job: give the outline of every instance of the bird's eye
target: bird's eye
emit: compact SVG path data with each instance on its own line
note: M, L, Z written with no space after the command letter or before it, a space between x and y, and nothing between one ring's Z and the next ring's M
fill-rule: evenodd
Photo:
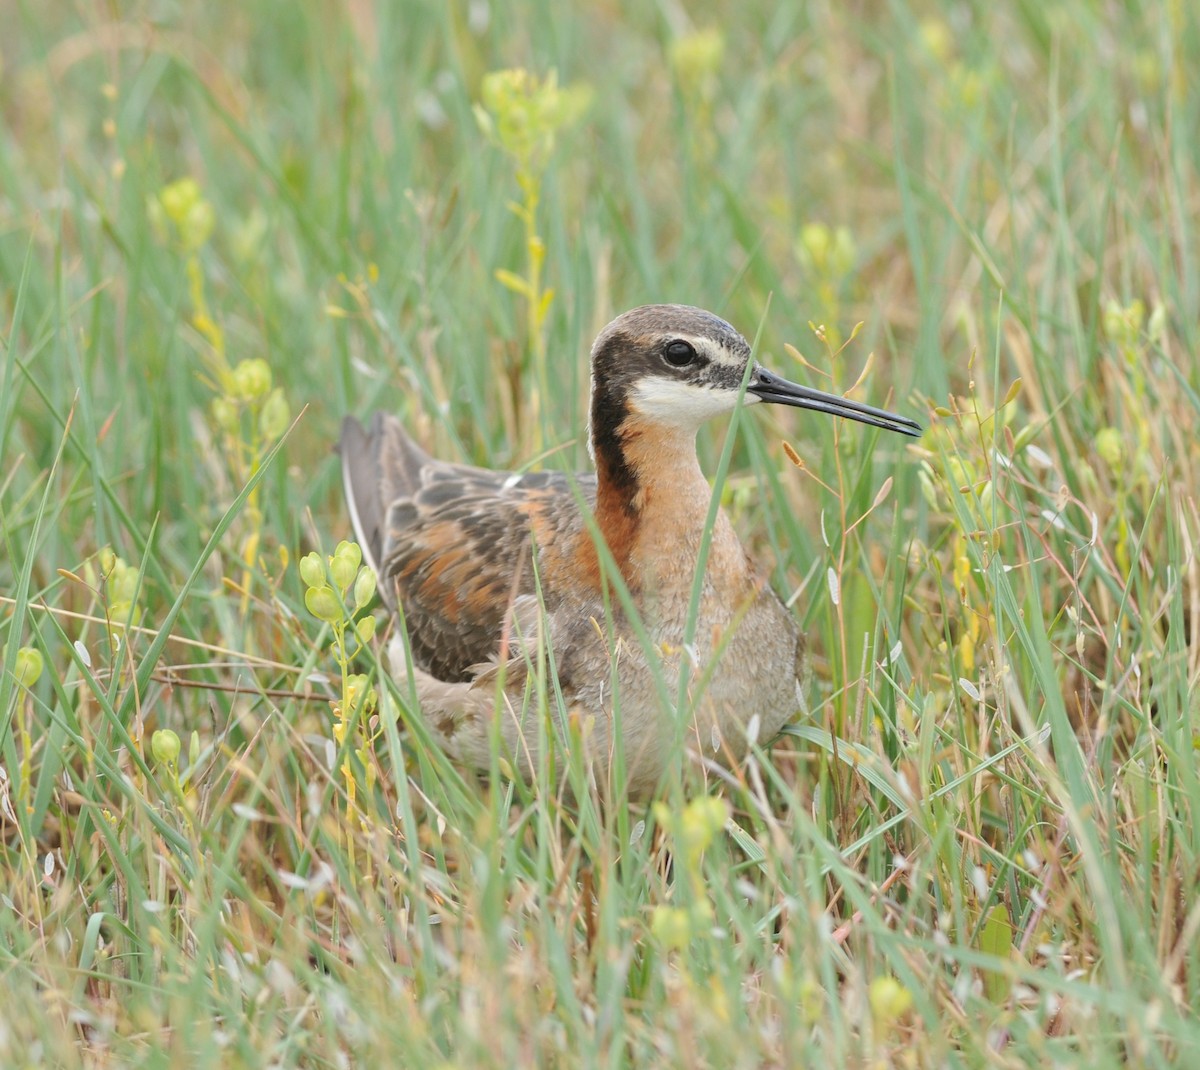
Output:
M675 367L683 367L689 365L696 359L697 355L695 348L688 342L681 340L674 340L666 345L663 352L667 362Z

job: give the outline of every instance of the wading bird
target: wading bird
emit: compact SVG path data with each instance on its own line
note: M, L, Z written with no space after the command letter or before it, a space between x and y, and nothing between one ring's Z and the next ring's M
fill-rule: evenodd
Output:
M726 763L740 760L753 740L766 742L804 709L805 641L796 621L752 563L723 510L714 517L691 642L686 632L712 492L698 462L694 440L701 423L744 404L764 402L810 409L907 435L920 435L920 425L905 417L786 381L751 360L751 348L738 332L713 313L682 305L649 305L624 313L604 328L592 347L589 443L596 474L514 473L472 467L431 458L392 417L377 413L368 430L348 417L340 441L345 491L353 526L389 609L402 608L412 667L398 630L388 655L393 675L413 687L429 731L453 759L477 770L488 770L497 734L505 758L526 777L538 766L540 748L574 736L599 787L643 796L653 791L682 740L689 751ZM526 690L531 668L549 650L562 702L549 729ZM682 657L691 660L691 686L683 710L676 701ZM622 600L612 586L614 568L628 595ZM623 784L612 783L613 770L624 770Z

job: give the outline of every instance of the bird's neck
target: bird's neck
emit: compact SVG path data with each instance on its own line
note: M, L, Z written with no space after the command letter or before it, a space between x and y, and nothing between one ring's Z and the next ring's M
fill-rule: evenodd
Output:
M598 481L595 517L606 544L631 589L639 586L648 561L665 554L685 558L688 548L698 545L709 509L712 491L698 463L695 445L696 429L670 426L626 412L618 423L593 427L593 445Z

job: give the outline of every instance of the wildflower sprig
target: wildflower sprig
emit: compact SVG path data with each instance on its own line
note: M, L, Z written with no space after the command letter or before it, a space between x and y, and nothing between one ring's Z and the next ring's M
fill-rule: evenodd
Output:
M713 796L703 796L689 802L681 812L675 812L662 802L654 805L655 820L672 835L678 879L687 885L687 906L657 905L652 913L650 926L652 935L667 949L682 950L701 932L713 922L714 914L702 869L703 856L725 827L730 815L728 802Z
M111 548L106 547L99 553L99 561L104 579L110 625L115 634L121 631L127 622L134 624L140 623L142 614L140 606L133 604L139 589L139 570L114 553Z
M32 718L32 706L27 702L26 717L13 717L13 723L17 725L21 748L20 777L17 796L18 802L28 814L32 809L31 795L33 770L34 735L31 730ZM23 646L17 650L13 670L18 690L13 696L14 710L22 692L27 695L41 677L44 669L44 659L37 647Z
M100 568L103 585L103 593L106 606L107 631L111 654L115 659L121 650L126 625L138 626L142 620L142 608L137 602L141 589L139 568L128 563L109 547L105 547L97 554ZM91 563L85 573L89 573L89 583L94 575Z
M192 307L191 324L207 343L203 355L216 396L210 405L212 420L224 440L222 454L227 458L235 484L244 485L254 476L272 442L286 431L292 413L282 388L274 386L270 365L260 357L246 358L231 366L226 349L224 332L209 310L200 253L213 236L217 214L194 178L186 177L164 186L149 203L150 220L161 239L185 256L189 298ZM258 560L262 529L261 488L258 484L251 493L243 515L245 527L240 554L244 567L241 583L243 614L248 610L252 570Z
M286 431L291 417L290 407L282 389L273 385L272 370L263 358L246 358L231 368L222 363L218 365L216 379L219 393L211 405L212 416L225 441L224 455L228 458L236 483L245 484L256 474L272 443ZM244 512L246 531L242 542L241 557L244 567L242 584L243 612L248 608L252 570L259 557L263 521L260 504L262 486L260 482L252 491Z
M163 186L149 202L147 211L152 226L161 241L172 246L185 256L192 312L192 324L218 355L224 356L224 333L210 316L205 296L203 272L198 253L210 239L215 227L216 217L214 207L203 195L198 183L192 177L186 177Z
M685 34L674 39L669 46L667 56L670 68L674 76L687 121L688 134L695 155L703 162L711 162L716 152L717 144L714 106L718 98L718 77L725 55L725 38L721 31L713 26Z
M150 756L160 771L166 786L178 806L178 811L189 829L194 829L195 800L196 794L195 777L200 751L199 735L194 730L191 734L185 773L181 764L182 742L179 736L174 730L167 728L154 731L150 739Z
M1132 563L1132 546L1137 520L1158 481L1157 468L1152 459L1154 452L1151 422L1138 416L1154 407L1151 372L1154 365L1152 354L1163 343L1166 314L1161 304L1155 306L1147 320L1144 302L1136 299L1125 305L1113 299L1105 303L1101 319L1103 332L1116 358L1112 377L1115 381L1111 396L1117 399L1113 424L1098 429L1093 444L1094 453L1106 469L1112 486L1115 523L1114 555L1122 575L1129 575Z
M523 224L526 254L526 275L499 268L494 275L501 284L524 300L526 311L526 360L533 365L535 389L531 396L532 420L527 421L535 436L535 447L541 449L539 411L542 398L547 394L545 323L554 294L553 288L544 288L542 276L547 246L539 233L537 214L542 192L543 178L561 132L578 121L590 103L591 89L581 85L559 87L554 70L543 79L522 68L494 71L483 78L480 101L475 107L476 119L485 136L508 156L513 163L521 196L520 202L509 202L509 208Z
M856 246L851 232L844 226L831 227L821 222L809 222L801 227L795 246L795 254L816 302L818 314L824 324L825 339L832 350L839 352L843 344L837 325L841 317L843 296L853 272L857 256Z
M373 738L367 725L377 705L378 697L367 676L350 672L351 658L374 637L376 618L364 612L376 592L376 576L370 566L363 563L361 550L355 542L341 541L328 558L313 551L300 560L299 570L306 589L304 599L309 612L329 626L333 634L331 652L339 668L341 680L340 700L331 704L334 716L334 741L340 750L356 720L362 727L362 744L355 750L366 775L365 791L369 794L374 784L374 763L370 760ZM347 790L347 818L357 809L358 783L348 751L341 767Z

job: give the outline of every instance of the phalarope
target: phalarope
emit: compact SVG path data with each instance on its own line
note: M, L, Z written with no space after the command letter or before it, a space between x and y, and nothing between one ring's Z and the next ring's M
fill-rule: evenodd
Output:
M525 688L541 642L550 644L563 706L579 732L592 773L603 790L623 789L635 796L653 792L681 737L692 751L727 763L741 759L753 737L765 743L804 709L805 641L797 622L752 563L722 509L716 514L689 656L698 685L681 713L674 701L695 575L713 492L698 463L694 438L701 423L745 403L767 402L815 410L907 435L922 433L914 420L785 380L751 361L751 347L733 327L712 313L683 305L649 305L624 313L604 328L592 347L589 443L596 474L494 471L438 460L423 452L394 417L377 413L368 430L347 417L340 442L346 498L357 539L380 580L379 592L390 610L402 607L412 665L398 633L388 653L392 672L412 685L428 729L453 759L478 770L490 769L495 729L509 763L528 777L536 767L541 740L567 738L563 723L546 733ZM606 558L616 565L649 643L642 643L620 600L606 590ZM623 752L624 785L610 783L617 747ZM598 531L608 552L599 553L592 530ZM505 701L497 703L497 679L502 679Z

